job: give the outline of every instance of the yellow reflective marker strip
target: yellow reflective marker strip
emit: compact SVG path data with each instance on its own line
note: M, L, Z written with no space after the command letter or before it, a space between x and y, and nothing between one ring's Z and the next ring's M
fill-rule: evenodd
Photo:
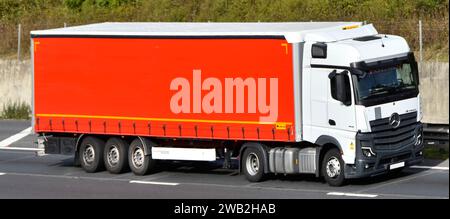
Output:
M242 124L265 125L274 125L278 126L285 127L292 124L291 122L270 122L248 121L238 121L216 120L208 120L186 119L180 119L158 118L153 118L133 117L111 116L104 116L82 115L59 114L58 114L36 114L37 117L47 117L70 118L77 118L100 119L106 119L127 120L150 121L173 122L181 122L204 123L210 123L233 124Z

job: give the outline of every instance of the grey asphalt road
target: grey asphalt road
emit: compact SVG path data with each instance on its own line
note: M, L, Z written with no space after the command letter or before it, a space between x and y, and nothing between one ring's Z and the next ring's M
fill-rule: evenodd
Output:
M4 150L0 150L0 198L162 198L189 199L193 198L204 199L208 198L217 199L243 198L248 199L256 199L277 198L284 199L358 198L396 198L428 198L449 199L449 169L408 168L399 173L394 173L372 178L351 181L348 185L341 187L330 187L322 180L309 175L287 176L272 176L266 181L259 183L250 183L241 175L232 170L221 169L219 163L171 162L160 163L158 171L152 175L142 176L135 176L131 173L114 175L107 172L91 173L86 173L79 167L73 167L73 158L69 156L55 155L36 156L35 152L21 152ZM4 139L29 127L29 121L0 121L0 142ZM36 147L33 143L35 137L30 135L14 143L9 147ZM439 166L448 167L448 161L426 161L422 166Z
M31 122L30 121L18 120L0 120L0 141L9 137L26 128L30 127Z

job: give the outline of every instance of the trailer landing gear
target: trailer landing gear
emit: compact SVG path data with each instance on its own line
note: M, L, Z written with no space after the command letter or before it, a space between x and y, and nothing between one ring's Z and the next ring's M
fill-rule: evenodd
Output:
M224 162L222 167L226 169L230 169L232 168L231 155L232 151L227 148L224 148Z

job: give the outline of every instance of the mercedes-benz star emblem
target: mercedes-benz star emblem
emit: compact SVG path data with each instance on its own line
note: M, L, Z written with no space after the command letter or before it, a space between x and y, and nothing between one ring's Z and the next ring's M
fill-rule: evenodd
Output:
M400 117L398 113L394 113L390 116L389 121L389 125L393 128L397 128L399 126L401 121L400 122Z

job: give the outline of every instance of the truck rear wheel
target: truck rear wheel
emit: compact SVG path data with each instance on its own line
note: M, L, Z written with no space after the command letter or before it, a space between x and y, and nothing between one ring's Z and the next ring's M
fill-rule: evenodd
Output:
M87 172L91 173L96 172L103 170L104 166L103 157L103 152L105 144L104 141L98 138L90 136L89 136L85 138L84 138L80 146L79 153L79 157L82 168Z
M145 151L144 146L141 141L140 139L135 139L130 145L130 147L128 153L129 166L133 173L137 175L144 175L148 173L154 168L156 161L152 159L151 154L149 155L145 155Z
M342 159L340 151L337 149L330 149L330 150L326 152L324 157L322 161L322 173L325 179L330 186L341 186L343 185L345 180L344 173L344 165L345 165Z
M104 155L104 161L106 169L111 173L116 174L121 173L127 170L128 168L128 154L129 144L120 138L112 137L106 142L103 157Z
M250 182L259 182L263 180L265 175L264 172L264 165L265 165L263 156L261 153L261 151L254 148L249 148L244 151L242 163L243 165L243 170L246 177Z

